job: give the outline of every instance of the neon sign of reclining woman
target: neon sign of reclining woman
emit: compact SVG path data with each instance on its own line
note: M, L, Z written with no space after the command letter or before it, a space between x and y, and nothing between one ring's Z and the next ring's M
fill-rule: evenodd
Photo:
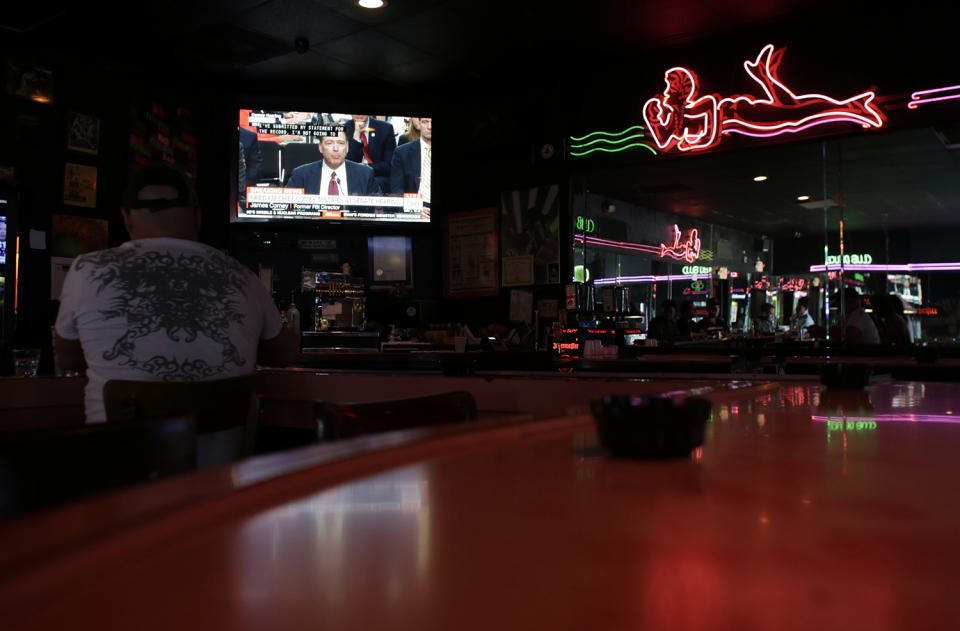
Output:
M746 60L743 65L748 76L760 86L764 96L738 95L722 98L717 95L698 96L699 82L695 73L683 67L669 68L664 75L666 87L662 95L649 99L644 105L643 114L647 128L660 150L699 151L717 146L723 135L734 133L756 137L772 137L785 133L796 133L815 126L838 122L851 123L866 128L881 128L886 118L874 101L876 94L870 90L844 100L839 100L820 94L797 95L779 79L779 68L785 49L774 50L773 44L767 44L754 61Z

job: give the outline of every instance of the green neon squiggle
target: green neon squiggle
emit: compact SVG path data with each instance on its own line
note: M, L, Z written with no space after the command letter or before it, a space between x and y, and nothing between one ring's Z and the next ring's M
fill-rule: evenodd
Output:
M619 148L613 149L609 149L597 147L585 152L580 153L570 152L570 156L583 156L597 151L614 153L623 151L633 147L643 147L651 151L654 155L658 155L656 150L651 146L641 143L636 143Z
M645 138L645 134L637 134L635 135L631 135L619 140L598 139L587 143L575 144L570 146L571 149L582 149L597 143L609 143L609 145L613 145L635 139L640 138Z
M571 136L569 140L578 142L597 135L603 135L613 137L623 135L635 129L645 129L645 127L640 125L636 125L626 129L621 132L613 133L599 131L591 133L579 138Z

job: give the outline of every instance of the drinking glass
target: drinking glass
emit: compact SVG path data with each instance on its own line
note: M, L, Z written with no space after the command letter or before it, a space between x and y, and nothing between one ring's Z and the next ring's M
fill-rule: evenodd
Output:
M13 349L14 375L17 377L36 377L41 353L40 349Z

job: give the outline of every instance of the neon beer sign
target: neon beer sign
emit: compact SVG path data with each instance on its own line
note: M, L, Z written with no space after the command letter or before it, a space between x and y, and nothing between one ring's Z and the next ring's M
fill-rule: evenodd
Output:
M591 233L595 232L596 227L595 222L593 219L586 218L582 216L577 216L576 221L576 229L581 232L586 233Z
M871 265L873 260L870 254L846 254L842 255L842 265ZM827 265L841 265L841 255L827 255Z
M701 83L694 71L679 66L668 69L664 74L665 88L663 93L645 101L643 115L647 129L660 151L703 151L717 146L724 136L734 133L753 137L768 138L787 133L797 133L816 126L835 123L846 123L869 129L883 127L886 118L875 102L876 93L868 91L840 100L821 94L796 94L780 79L779 71L785 49L767 44L753 61L747 60L742 64L748 76L758 85L761 95L735 95L725 98L715 94L700 95Z

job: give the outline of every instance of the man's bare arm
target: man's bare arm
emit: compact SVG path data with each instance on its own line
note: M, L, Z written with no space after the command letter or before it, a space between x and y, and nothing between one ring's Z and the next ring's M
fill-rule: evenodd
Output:
M87 366L79 340L74 340L63 338L58 334L55 334L54 345L54 353L57 359L57 364L61 370L81 371L85 370Z

